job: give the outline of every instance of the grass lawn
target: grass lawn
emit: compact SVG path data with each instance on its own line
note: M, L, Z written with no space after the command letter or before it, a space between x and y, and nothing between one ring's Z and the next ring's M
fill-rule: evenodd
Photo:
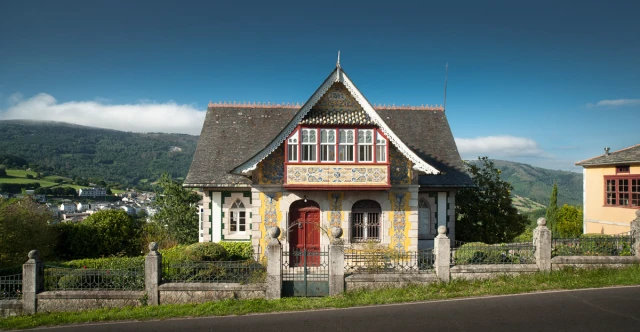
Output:
M58 185L56 184L58 183L43 180L29 179L21 177L0 177L0 183L15 183L19 184L40 183L41 188L42 187L50 187Z
M15 177L26 178L27 175L32 175L34 178L37 174L38 173L31 171L21 170L13 169L7 169L6 172L8 176Z
M396 303L447 299L489 295L498 295L524 293L549 290L592 288L620 285L640 285L640 264L623 269L601 269L589 270L567 269L550 273L541 273L517 276L504 276L493 279L472 281L455 280L448 284L440 283L423 286L415 285L396 289L390 288L371 291L356 291L337 296L320 298L286 298L275 300L226 300L201 304L162 305L157 307L145 306L129 308L103 309L75 312L40 314L12 317L0 319L0 329L21 329L66 324L123 320L147 320L186 317L239 315L288 311L295 311L328 308L342 308Z

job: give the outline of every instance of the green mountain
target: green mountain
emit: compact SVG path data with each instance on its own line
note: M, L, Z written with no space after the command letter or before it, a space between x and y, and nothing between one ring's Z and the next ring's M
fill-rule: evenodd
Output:
M7 167L21 167L22 161L27 160L30 165L37 165L40 170L73 178L98 179L111 183L115 182L128 185L134 185L157 179L164 171L176 178L186 177L199 136L181 134L151 133L136 133L82 126L60 122L17 120L0 121L0 164L5 163Z
M558 205L568 204L581 206L583 202L583 179L582 174L573 172L547 169L510 161L498 160L492 160L496 168L501 171L501 179L511 183L514 188L513 195L525 197L534 202L542 204L546 207L548 205L554 182L558 183ZM478 163L478 161L470 161L474 163Z

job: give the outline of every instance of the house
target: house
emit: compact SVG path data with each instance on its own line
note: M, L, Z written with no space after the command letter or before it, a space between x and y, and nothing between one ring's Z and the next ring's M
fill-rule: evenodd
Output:
M89 188L82 188L78 190L78 195L81 197L102 197L106 196L107 192L105 188L97 187L93 187Z
M59 206L59 210L66 214L67 213L71 213L76 212L76 204L70 202L68 203L64 203Z
M409 251L432 247L438 226L446 226L450 238L455 239L455 196L458 189L473 185L459 154L443 108L428 106L417 107L372 105L337 63L335 68L303 105L265 104L210 103L194 157L183 186L190 188L199 188L203 195L198 231L201 242L235 241L251 241L255 248L264 248L268 241L267 230L275 226L280 227L283 246L306 248L329 245L329 230L341 226L346 244L375 243L398 250Z
M583 168L583 198L584 212L583 229L584 233L616 234L630 231L630 222L635 218L635 214L640 208L640 144L612 152L609 148L605 148L605 154L575 163Z

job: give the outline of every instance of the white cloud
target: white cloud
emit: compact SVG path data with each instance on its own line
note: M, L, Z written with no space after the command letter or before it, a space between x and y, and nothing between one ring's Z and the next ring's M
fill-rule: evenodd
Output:
M189 105L179 105L174 102L158 103L145 101L134 104L110 104L104 99L97 99L93 101L74 101L59 103L52 95L41 93L25 100L18 94L14 94L11 99L12 105L5 111L0 111L0 120L15 119L45 120L67 122L82 125L120 130L124 131L180 133L199 135L201 130L206 111L198 110Z
M537 143L531 139L522 137L506 136L484 136L486 137L466 138L456 138L455 140L459 151L464 159L474 159L479 156L488 156L489 158L512 157L545 157L549 156L544 151L540 149Z
M613 100L603 100L599 101L596 103L591 103L587 104L587 107L591 108L598 107L607 107L609 108L627 106L640 105L640 99L617 99Z

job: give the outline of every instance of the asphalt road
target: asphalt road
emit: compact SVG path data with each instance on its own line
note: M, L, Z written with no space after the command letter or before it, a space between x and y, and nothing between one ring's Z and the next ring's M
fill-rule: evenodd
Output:
M396 331L408 332L413 331L493 331L640 331L640 286L631 287L542 293L508 296L502 296L381 306L242 316L181 319L141 322L131 322L69 326L56 328L47 328L48 331L160 331L164 332L175 331L225 331L242 332L246 331L279 332L351 331L355 332Z

